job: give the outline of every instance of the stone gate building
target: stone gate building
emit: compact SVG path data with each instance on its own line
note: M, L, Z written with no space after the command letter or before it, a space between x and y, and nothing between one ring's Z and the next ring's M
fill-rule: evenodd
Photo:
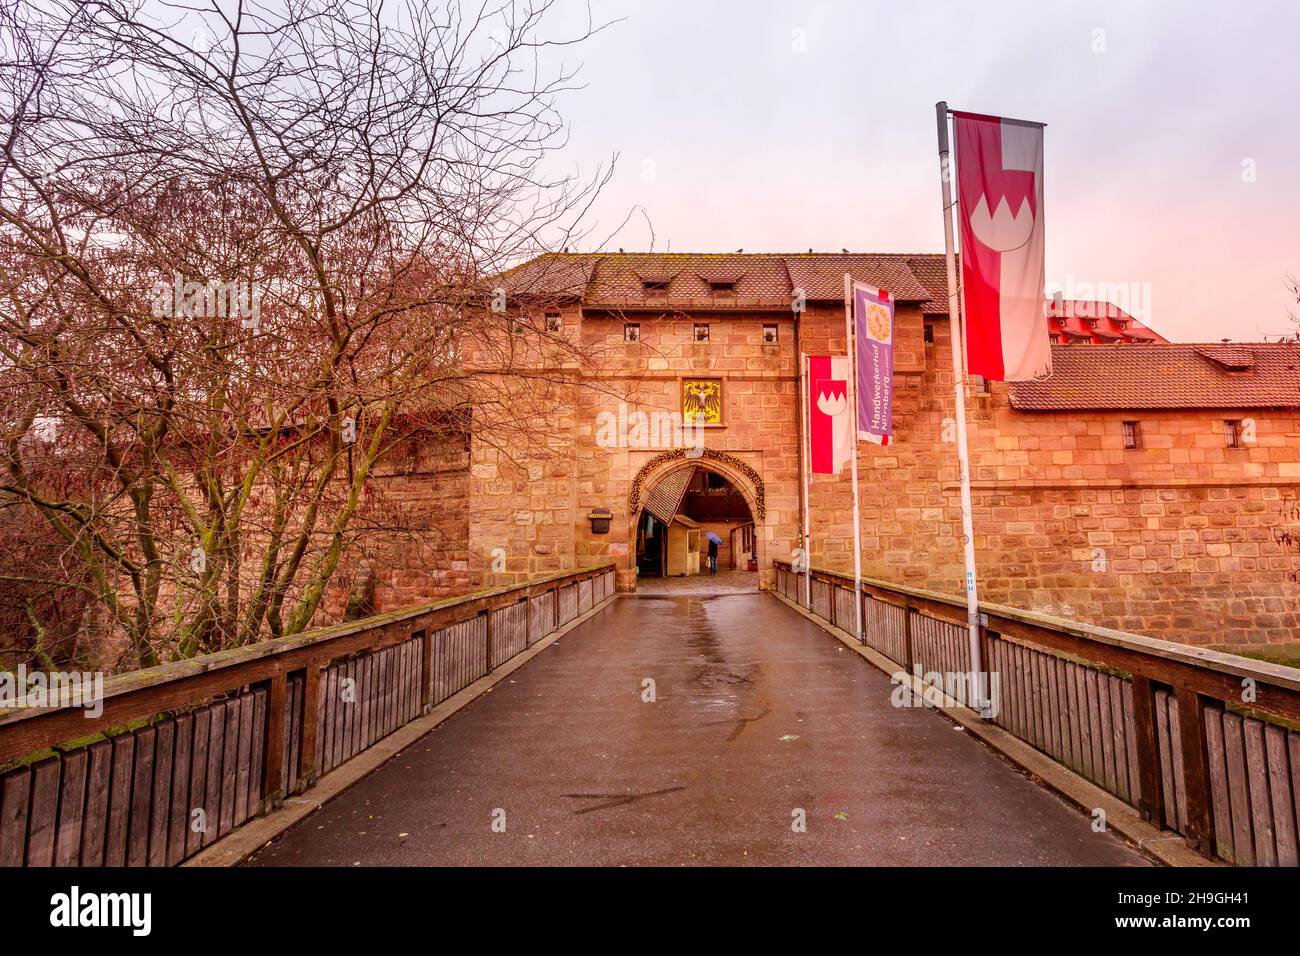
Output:
M551 423L547 454L526 460L473 440L464 490L467 585L499 584L610 558L619 563L618 586L631 590L645 574L672 573L682 543L713 529L725 543L725 568L755 568L755 586L770 586L774 559L789 559L801 540L799 353L845 354L843 275L886 289L896 298L894 444L859 446L864 575L960 593L962 561L944 258L940 255L862 254L623 254L545 255L506 274L501 285L522 332L566 339L597 358L559 368L551 378L571 388L567 412ZM1054 345L1055 374L1046 381L1011 385L974 380L968 385L976 548L984 599L1193 643L1284 646L1297 640L1300 606L1300 347L1286 344L1168 344L1111 314L1097 330L1103 344ZM813 564L843 570L852 568L851 496L848 475L812 477L809 501ZM699 431L679 429L684 414L707 421Z

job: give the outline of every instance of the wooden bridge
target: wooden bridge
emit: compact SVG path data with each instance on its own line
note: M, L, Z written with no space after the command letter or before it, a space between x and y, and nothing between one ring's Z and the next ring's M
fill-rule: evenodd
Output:
M778 563L776 593L678 596L615 596L613 565L598 566L108 679L99 716L73 706L0 710L0 865L145 866L239 862L276 836L256 863L931 863L1142 864L1153 860L1296 866L1300 779L1300 676L1292 669L992 605L984 606L982 649L998 693L996 715L981 720L948 677L968 671L963 604L951 596L869 580L856 593L851 579L818 570L805 577ZM855 599L862 601L862 639L852 634Z

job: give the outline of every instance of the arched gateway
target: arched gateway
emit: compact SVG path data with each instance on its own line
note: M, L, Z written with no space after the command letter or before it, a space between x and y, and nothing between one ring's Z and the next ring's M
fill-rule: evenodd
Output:
M758 572L765 564L766 489L763 480L749 464L732 455L711 449L690 449L666 451L645 462L633 479L628 500L629 540L636 544L629 555L629 577L635 568L643 575L669 578L708 573L706 534L718 540L719 568L722 572ZM757 587L762 574L753 574L753 587ZM748 574L732 574L744 580Z

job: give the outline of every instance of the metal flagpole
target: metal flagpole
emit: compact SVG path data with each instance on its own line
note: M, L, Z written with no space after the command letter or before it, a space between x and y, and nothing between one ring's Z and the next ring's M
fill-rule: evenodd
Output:
M848 399L852 414L851 448L852 452L851 466L853 501L854 578L855 584L855 640L862 641L862 620L861 547L859 491L858 476L858 423L856 390L857 368L854 328L852 280L850 274L846 272L844 278L846 330L849 359Z
M971 671L976 681L974 708L982 713L987 710L980 639L980 621L973 530L972 502L964 388L965 383L959 303L960 299L957 277L952 218L952 198L947 101L940 101L936 106L943 205L946 267L949 300L948 309L952 357L957 443L958 449L967 604L967 620Z
M801 353L801 371L800 369L802 388L801 409L805 447L801 449L800 457L803 488L803 550L805 593L805 603L811 610L811 566L809 517L810 513L809 497L810 491L810 482L809 478L811 447L810 422L809 358L807 353Z

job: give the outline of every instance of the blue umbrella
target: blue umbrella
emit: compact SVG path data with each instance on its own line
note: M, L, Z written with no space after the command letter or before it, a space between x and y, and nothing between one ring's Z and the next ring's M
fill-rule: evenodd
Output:
M723 544L723 539L713 531L706 531L706 538L709 540L719 544Z

